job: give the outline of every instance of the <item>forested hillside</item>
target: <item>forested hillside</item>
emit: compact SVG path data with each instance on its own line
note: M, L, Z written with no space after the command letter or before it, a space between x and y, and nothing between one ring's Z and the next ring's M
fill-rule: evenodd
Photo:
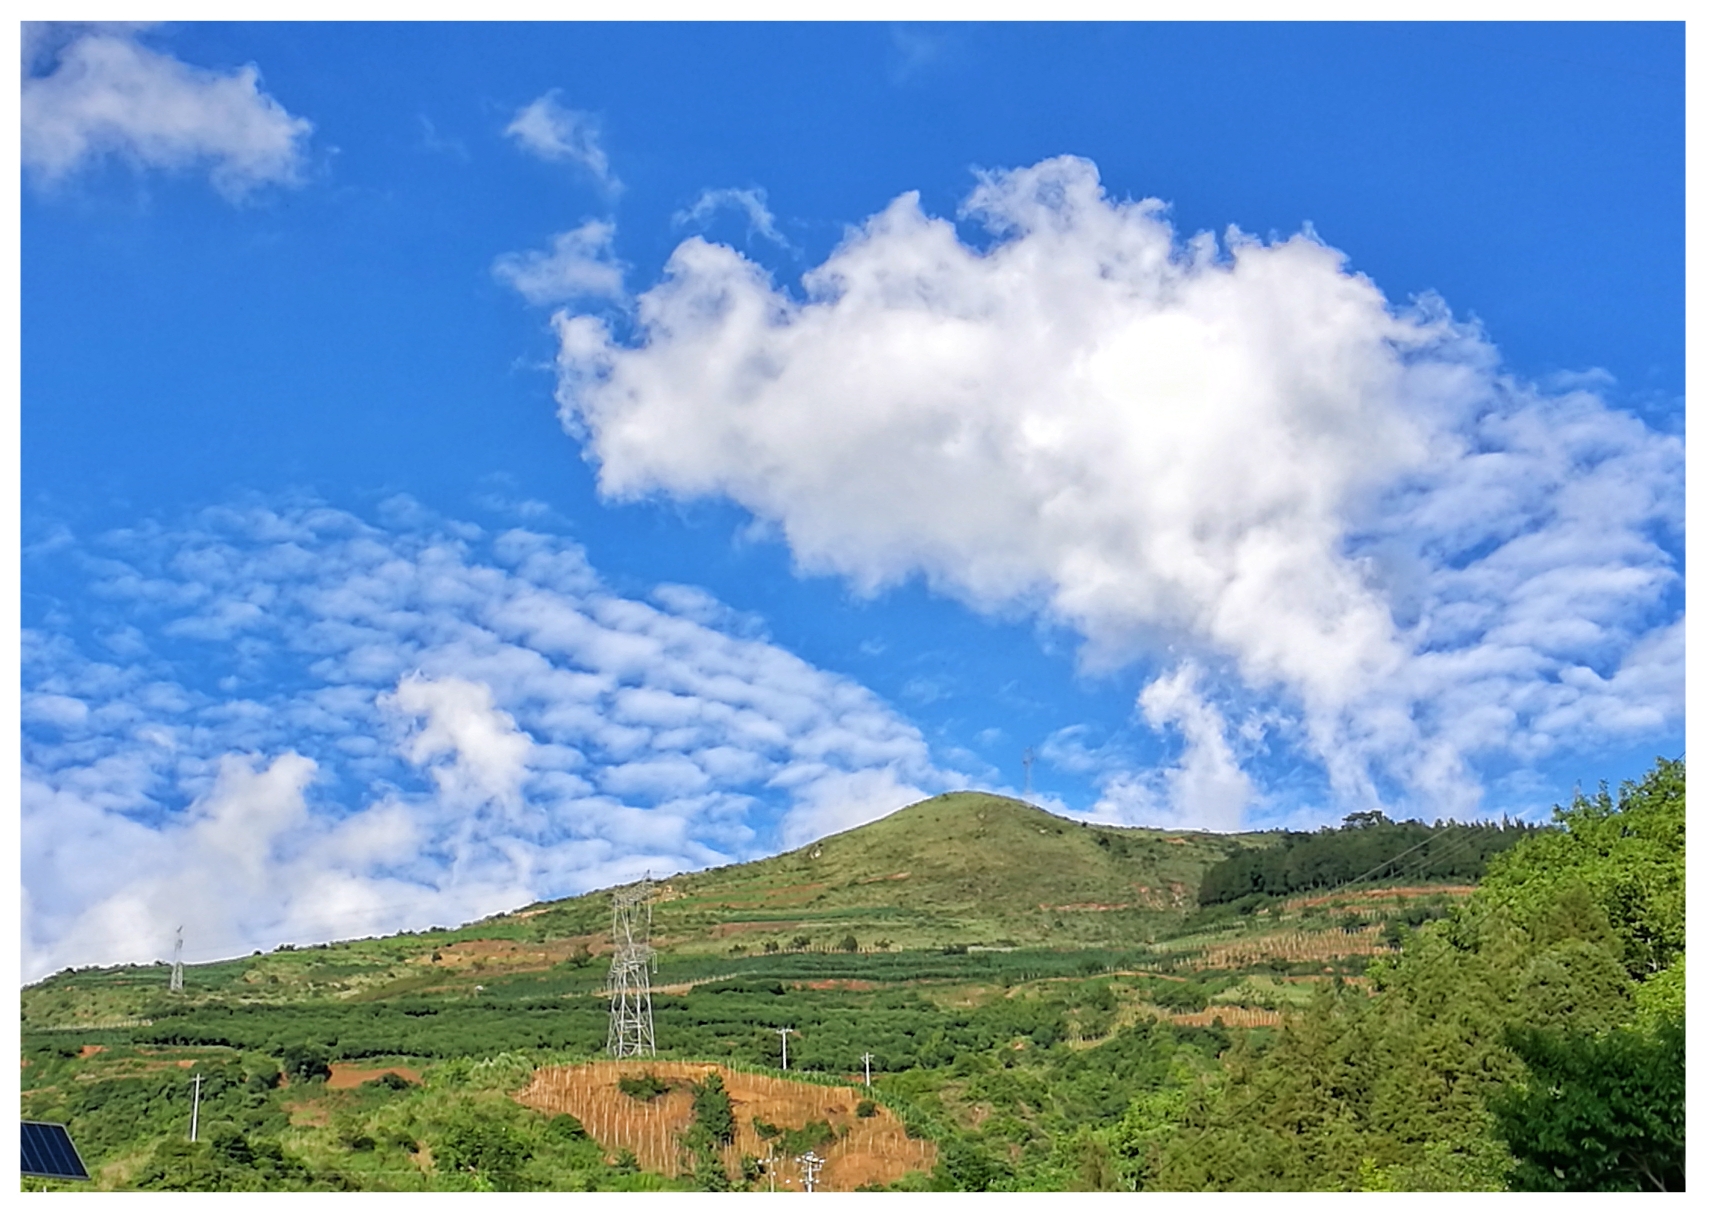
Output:
M1495 859L1476 894L1444 919L1416 931L1399 954L1371 967L1372 990L1332 982L1302 1013L1290 1017L1270 1049L1236 1048L1217 1069L1137 1100L1112 1144L1130 1185L1159 1189L1420 1189L1655 1190L1684 1188L1685 876L1685 775L1683 762L1663 762L1613 799L1606 789L1554 814L1560 829L1536 835Z
M1491 857L1510 848L1532 829L1521 823L1393 822L1376 811L1348 816L1341 829L1285 833L1268 846L1244 848L1206 871L1199 887L1199 903L1206 905L1338 887L1360 880L1391 880L1409 876L1417 880L1456 883L1475 881L1482 876Z
M1665 762L1617 794L1577 798L1547 830L1442 828L1361 818L1327 834L1230 836L1086 828L1001 797L947 796L772 860L668 880L658 908L654 1014L661 1064L601 1069L607 1026L602 895L549 904L459 928L276 952L187 969L184 994L167 994L163 965L69 972L24 990L23 1114L68 1123L100 1187L117 1189L614 1190L793 1187L780 1158L813 1147L829 1158L834 1185L930 1190L1660 1189L1684 1183L1685 767ZM1196 904L1215 871L1295 853L1333 836L1351 863L1388 837L1401 845L1350 884L1324 873L1309 887ZM1483 875L1434 867L1450 840L1484 857ZM200 1079L199 1140L188 1141L190 1099Z

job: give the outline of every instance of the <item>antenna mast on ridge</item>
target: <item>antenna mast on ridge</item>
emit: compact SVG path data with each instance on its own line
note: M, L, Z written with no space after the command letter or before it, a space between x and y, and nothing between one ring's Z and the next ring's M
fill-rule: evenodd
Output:
M182 924L176 931L173 961L170 976L169 991L177 993L183 991L183 969L182 960L183 938L183 929Z
M1024 771L1023 797L1029 799L1032 790L1031 779L1032 767L1036 758L1036 754L1033 748L1027 748L1024 752L1022 760Z
M652 917L650 903L656 887L648 878L615 891L612 900L612 926L613 952L609 976L610 1004L610 1027L607 1051L617 1058L656 1054L649 977L650 964L655 954L648 941Z

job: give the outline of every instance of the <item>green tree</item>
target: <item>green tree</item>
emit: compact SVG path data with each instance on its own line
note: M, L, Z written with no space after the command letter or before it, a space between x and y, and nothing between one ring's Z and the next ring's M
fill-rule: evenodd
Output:
M712 1071L694 1087L693 1107L694 1123L707 1134L709 1140L717 1146L728 1146L733 1140L736 1126L731 1100L726 1091L720 1073Z
M307 1042L287 1046L282 1053L282 1065L289 1082L300 1083L327 1079L331 1074L327 1050L316 1044Z
M1670 1020L1653 1032L1622 1029L1601 1036L1561 1035L1530 1029L1510 1033L1509 1042L1529 1069L1529 1078L1498 1095L1493 1103L1499 1130L1518 1162L1513 1184L1516 1188L1538 1191L1685 1191L1685 1034L1683 1021Z
M442 1130L434 1146L435 1170L446 1173L461 1173L473 1177L480 1187L500 1191L519 1190L521 1186L521 1169L532 1153L528 1141L508 1123L493 1116L470 1111Z

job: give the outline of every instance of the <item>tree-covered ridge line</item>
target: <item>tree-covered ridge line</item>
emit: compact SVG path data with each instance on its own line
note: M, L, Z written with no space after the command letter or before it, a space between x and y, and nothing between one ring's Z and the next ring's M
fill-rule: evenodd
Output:
M1308 832L1284 832L1269 846L1244 848L1206 869L1198 891L1200 906L1335 888L1361 881L1475 882L1483 875L1491 859L1542 828L1515 821L1487 823L1391 821L1378 811L1348 815L1341 827Z

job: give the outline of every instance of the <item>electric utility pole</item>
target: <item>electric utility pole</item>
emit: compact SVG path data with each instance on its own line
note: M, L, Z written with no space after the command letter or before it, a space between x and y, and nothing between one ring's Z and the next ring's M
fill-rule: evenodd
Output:
M183 929L182 924L176 931L173 960L170 977L169 991L177 993L183 991L183 969L182 960L183 938Z
M1024 798L1028 799L1031 795L1032 790L1031 779L1032 768L1036 758L1034 748L1027 748L1023 755L1024 780L1023 791Z
M193 1105L190 1128L190 1141L194 1144L197 1140L198 1116L200 1101L200 1095L201 1073L194 1074Z
M790 1027L779 1027L774 1030L781 1036L782 1052L782 1058L781 1067L784 1072L788 1069L787 1036L795 1030Z
M870 1088L871 1084L871 1071L870 1067L874 1056L869 1052L862 1054L862 1059L865 1069L865 1084L866 1088Z
M812 1151L808 1151L796 1159L800 1164L805 1191L810 1192L815 1191L816 1176L827 1160L818 1156Z

